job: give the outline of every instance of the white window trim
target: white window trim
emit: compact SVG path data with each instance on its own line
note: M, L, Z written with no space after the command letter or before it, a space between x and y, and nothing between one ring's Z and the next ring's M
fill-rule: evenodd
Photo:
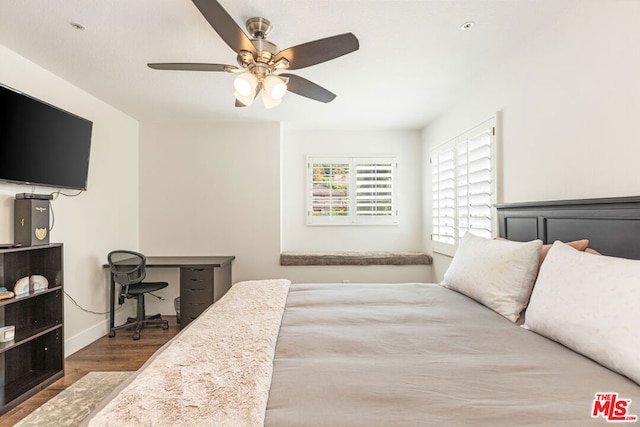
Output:
M499 190L497 182L497 178L499 174L496 167L499 163L497 160L497 135L498 131L496 123L496 117L492 118L450 140L445 143L435 147L430 151L429 160L431 165L433 160L438 154L446 152L444 151L454 148L454 164L458 159L458 153L455 152L456 147L459 143L473 138L484 133L488 133L491 139L491 212L491 237L497 236L497 213L494 205L497 200L497 194ZM457 248L463 233L460 233L459 219L456 193L454 196L454 234L453 238L455 243L451 244L433 240L433 233L431 242L433 251L442 254L453 256ZM457 191L458 186L457 181L457 174L454 166L454 189ZM431 183L433 186L433 175L434 171L432 169L431 174ZM432 215L434 210L432 206Z
M375 226L398 225L397 185L398 155L308 155L306 159L307 172L306 177L306 224L310 226ZM349 186L349 215L340 217L313 216L312 211L313 187L313 165L318 163L344 163L349 164L350 177ZM355 172L357 164L372 163L393 163L392 174L392 215L385 216L356 215L356 190L357 177Z

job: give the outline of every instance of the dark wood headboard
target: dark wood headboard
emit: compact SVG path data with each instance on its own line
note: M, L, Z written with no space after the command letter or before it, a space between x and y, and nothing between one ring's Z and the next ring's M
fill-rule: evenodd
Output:
M552 243L556 240L567 241L589 239L589 246L605 255L634 259L640 259L640 197L621 197L619 198L610 198L518 203L496 205L499 222L499 235L510 240L525 241L540 239L545 243Z

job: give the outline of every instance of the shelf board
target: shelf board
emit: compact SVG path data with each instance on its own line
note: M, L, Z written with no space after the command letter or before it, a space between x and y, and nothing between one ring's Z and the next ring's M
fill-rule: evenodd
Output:
M58 323L58 324L35 327L20 330L16 332L14 340L7 342L0 343L0 354L12 349L57 329L63 328L63 323Z
M4 306L36 297L63 289L61 285L56 286L45 289L16 296L8 299L0 300L0 307Z
M7 248L0 249L0 254L5 253L11 253L31 251L38 250L44 250L54 248L62 247L64 245L61 243L48 243L50 244L31 246L23 246Z
M6 412L16 404L11 405L12 402L19 402L36 393L55 381L64 376L64 370L35 370L29 372L21 377L19 381L16 381L0 386L0 414ZM20 401L16 399L21 398Z

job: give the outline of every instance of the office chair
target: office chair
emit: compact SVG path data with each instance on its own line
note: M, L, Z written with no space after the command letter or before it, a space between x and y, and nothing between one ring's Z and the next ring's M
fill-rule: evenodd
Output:
M146 276L146 257L142 254L136 252L125 250L118 250L108 253L108 260L113 280L121 286L118 296L118 302L121 306L125 299L136 298L137 302L137 310L135 318L128 318L125 324L110 329L109 333L109 337L114 337L117 329L135 327L133 339L139 341L141 329L146 325L151 324L161 324L163 329L168 329L168 321L162 319L160 314L147 316L145 312L145 305L144 294L153 292L167 287L169 283L163 282L143 282Z

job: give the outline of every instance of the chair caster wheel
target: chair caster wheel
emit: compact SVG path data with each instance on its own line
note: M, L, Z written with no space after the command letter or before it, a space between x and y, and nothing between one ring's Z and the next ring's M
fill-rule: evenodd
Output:
M169 328L168 324L163 324L162 327L163 330L168 330Z
M109 338L111 338L115 337L116 334L115 331L110 331L108 335Z
M133 338L133 340L139 340L140 338L140 334L138 333L134 333Z

